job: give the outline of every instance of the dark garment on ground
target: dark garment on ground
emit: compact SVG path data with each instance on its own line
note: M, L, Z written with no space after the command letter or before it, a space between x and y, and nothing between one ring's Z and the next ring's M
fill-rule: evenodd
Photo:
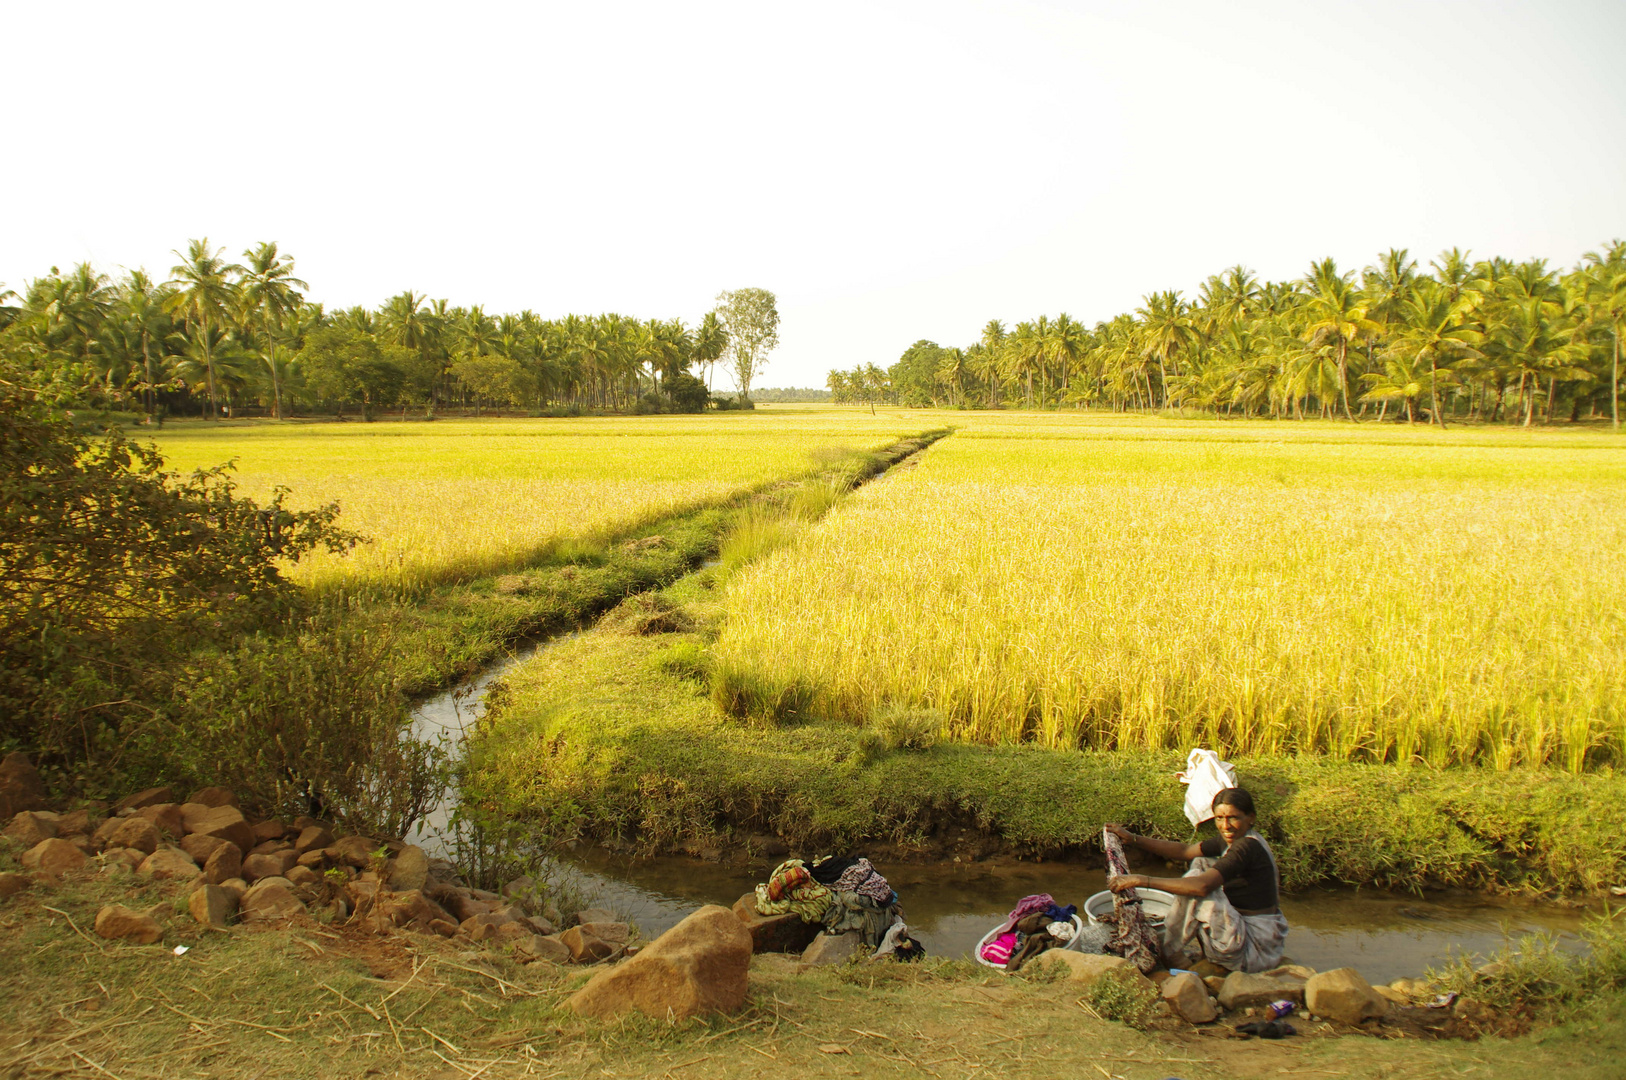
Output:
M1263 845L1251 836L1243 836L1228 848L1222 838L1214 837L1202 841L1200 847L1202 856L1218 859L1214 866L1222 875L1224 892L1231 905L1244 915L1276 911L1279 901L1276 867Z
M1047 932L1047 928L1056 921L1047 914L1033 914L1018 920L1014 928L1018 934L1021 943L1018 949L1012 953L1005 965L1007 971L1017 971L1026 962L1057 943L1057 939Z
M809 868L813 880L827 886L833 886L845 872L859 861L859 857L828 857L823 860L812 864Z

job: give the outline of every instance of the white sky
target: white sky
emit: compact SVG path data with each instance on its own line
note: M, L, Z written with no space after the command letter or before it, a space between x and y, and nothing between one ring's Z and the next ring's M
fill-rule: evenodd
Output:
M258 240L277 240L329 308L380 302L406 287L490 310L699 318L722 289L761 285L778 293L782 343L757 385L822 385L829 367L891 362L916 338L967 345L986 320L1064 311L1091 324L1164 287L1192 292L1206 275L1240 261L1269 278L1297 277L1320 256L1357 268L1391 245L1428 258L1446 246L1564 264L1626 230L1626 4L1615 2L1312 2L653 4L582 3L48 4L0 0L5 59L0 64L0 279L13 285L81 259L166 273L189 237L205 236L234 255Z

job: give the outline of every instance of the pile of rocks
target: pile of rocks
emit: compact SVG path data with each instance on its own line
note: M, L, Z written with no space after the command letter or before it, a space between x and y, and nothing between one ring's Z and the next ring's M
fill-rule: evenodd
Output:
M111 807L95 803L64 814L46 809L43 786L28 759L13 753L0 764L0 800L17 805L3 834L22 849L23 873L0 873L0 898L77 873L133 872L189 889L189 913L199 923L221 930L236 922L273 925L310 915L379 932L418 932L513 947L523 957L562 963L593 963L614 959L630 951L630 928L606 911L591 909L564 919L556 909L537 903L534 882L521 877L496 893L467 887L451 863L429 858L418 846L355 835L337 836L334 824L303 816L290 822L247 816L230 788L206 787L183 799L168 786L131 794ZM157 914L109 904L98 913L94 930L103 937L150 944L163 937Z
M1313 1018L1353 1026L1384 1017L1413 1000L1420 987L1408 981L1404 988L1373 987L1352 967L1319 972L1301 965L1287 964L1262 973L1233 972L1217 974L1155 972L1149 979L1121 958L1052 950L1038 956L1033 964L1063 970L1066 980L1087 985L1103 977L1143 981L1155 988L1170 1015L1191 1024L1206 1024L1222 1018L1263 1017L1269 1005L1285 1000Z

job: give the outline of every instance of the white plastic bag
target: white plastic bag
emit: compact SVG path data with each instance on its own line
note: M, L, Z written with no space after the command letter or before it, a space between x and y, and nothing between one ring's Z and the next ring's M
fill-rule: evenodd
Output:
M1237 786L1234 765L1220 759L1216 752L1198 747L1189 753L1185 770L1177 775L1177 779L1187 785L1184 806L1185 814L1194 826L1213 817L1212 800L1221 790Z

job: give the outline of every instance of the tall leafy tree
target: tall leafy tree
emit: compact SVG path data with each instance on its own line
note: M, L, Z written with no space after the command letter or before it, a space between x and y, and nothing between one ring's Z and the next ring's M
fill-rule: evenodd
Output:
M191 240L185 253L172 252L183 261L172 267L168 309L186 323L186 333L204 369L212 418L219 419L216 371L216 351L226 340L218 331L229 325L231 315L237 303L237 276L243 273L243 266L224 261L224 248L212 249L206 238Z
M718 298L718 315L728 335L728 353L742 398L748 401L751 384L766 363L768 353L778 345L778 327L780 319L774 294L763 288L744 288L721 293Z

